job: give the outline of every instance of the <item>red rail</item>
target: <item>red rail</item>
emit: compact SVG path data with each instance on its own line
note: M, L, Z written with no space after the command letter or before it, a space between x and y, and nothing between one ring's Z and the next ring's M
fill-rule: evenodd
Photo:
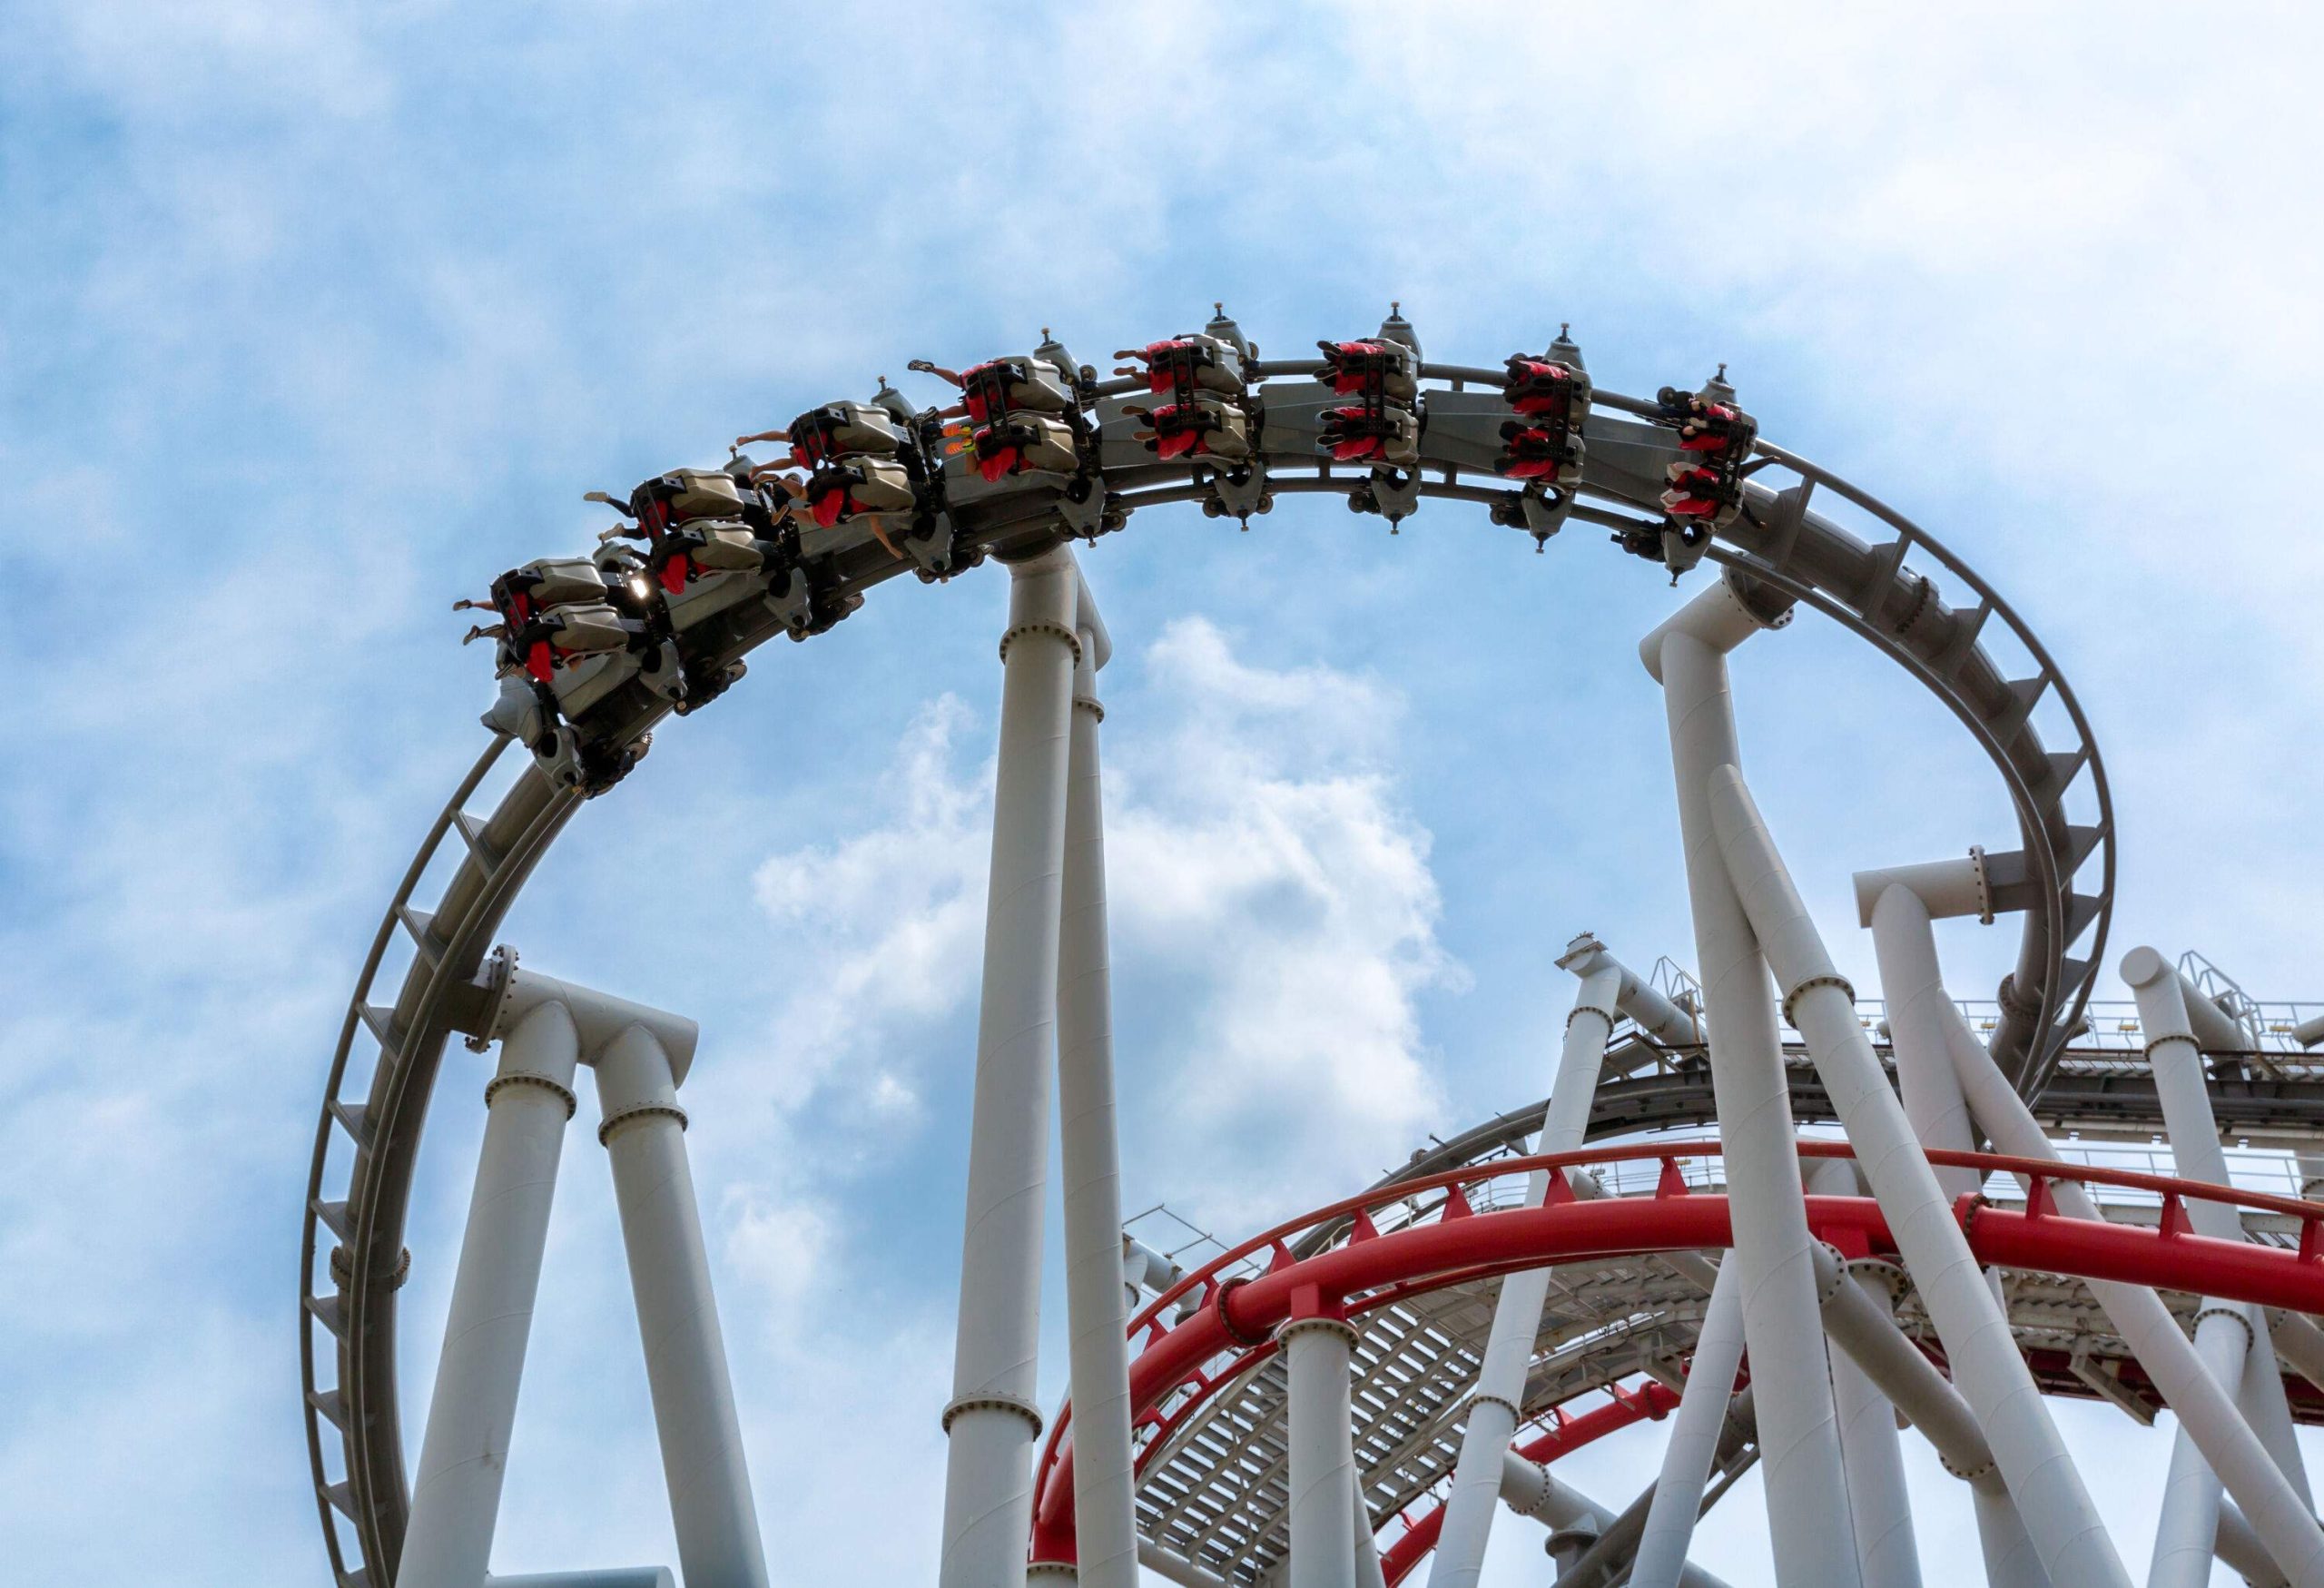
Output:
M1728 1246L1732 1240L1726 1198L1688 1191L1679 1164L1721 1156L1718 1140L1642 1143L1481 1163L1364 1192L1262 1232L1202 1266L1137 1314L1129 1334L1154 1331L1130 1369L1132 1417L1163 1426L1146 1450L1149 1457L1196 1406L1263 1356L1273 1330L1292 1316L1362 1310L1452 1284L1541 1265ZM2324 1311L2324 1205L2154 1175L2001 1155L1931 1150L1929 1162L2016 1175L2029 1183L2027 1210L2014 1213L1965 1196L1955 1209L1979 1261L2206 1295L2299 1311ZM1459 1188L1519 1173L1658 1159L1663 1169L1652 1195L1579 1201L1554 1171L1544 1205L1476 1215ZM1073 1561L1072 1451L1063 1441L1070 1406L1055 1421L1038 1472L1030 1558L1039 1563ZM2198 1237L2188 1228L2183 1204L2196 1199L2295 1218L2302 1229L2298 1251ZM2151 1192L2163 1204L2159 1228L2064 1218L2054 1210L2047 1186L2065 1180ZM1846 1248L1894 1253L1886 1221L1871 1198L1806 1197L1810 1229ZM1444 1189L1435 1220L1379 1234L1368 1210ZM1302 1260L1292 1257L1291 1238L1347 1219L1347 1239ZM1199 1287L1201 1307L1175 1328L1161 1326L1164 1312ZM1845 1142L1800 1140L1803 1158L1850 1158ZM1265 1248L1273 1254L1265 1271L1246 1279L1221 1276ZM1195 1392L1162 1418L1158 1407L1183 1388ZM1229 1356L1226 1370L1206 1374L1206 1363Z

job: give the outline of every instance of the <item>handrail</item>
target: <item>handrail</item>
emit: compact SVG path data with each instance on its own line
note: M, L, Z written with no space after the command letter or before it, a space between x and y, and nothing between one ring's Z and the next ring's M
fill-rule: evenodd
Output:
M1709 1204L1725 1199L1686 1189L1678 1164L1723 1157L1718 1139L1644 1141L1490 1160L1378 1186L1276 1224L1226 1248L1163 1292L1133 1317L1125 1332L1131 1340L1151 1330L1147 1347L1163 1346L1177 1330L1162 1327L1164 1312L1197 1289L1202 1297L1195 1318L1215 1315L1234 1339L1229 1297L1246 1280L1226 1275L1265 1251L1274 1254L1265 1273L1270 1277L1342 1248L1338 1246L1294 1259L1291 1244L1302 1232L1346 1221L1354 1234L1341 1247L1443 1224L1451 1208L1472 1206L1450 1194L1463 1187L1538 1171L1547 1176L1551 1207L1575 1202L1563 1171L1627 1162L1659 1161L1665 1167L1659 1185L1645 1196L1597 1199L1587 1206L1600 1208L1691 1198ZM2153 1193L2163 1199L2161 1238L2174 1239L2175 1212L2189 1201L2203 1201L2295 1219L2302 1230L2297 1253L2277 1253L2324 1275L2324 1203L2152 1173L1994 1153L1929 1149L1930 1164L2017 1176L2028 1181L2028 1218L2104 1228L2110 1226L2042 1210L2046 1185L2063 1181ZM1034 1477L1036 1539L1055 1542L1062 1507L1070 1507L1070 1453L1062 1437L1072 1413L1068 1400L1052 1420ZM1366 1296L1352 1311L1367 1310L1409 1295L1539 1266L1540 1258L1521 1258L1477 1263ZM1408 1224L1393 1232L1372 1232L1368 1211L1432 1191L1449 1193L1430 1209L1436 1219ZM1796 1145L1802 1159L1853 1160L1855 1151L1844 1141L1802 1139ZM1228 1372L1205 1376L1198 1399L1264 1357L1256 1341ZM1880 1218L1872 1199L1810 1197L1811 1205L1858 1204L1874 1221ZM1449 1215L1455 1219L1488 1220L1541 1209L1512 1208ZM1182 1420L1189 1408L1179 1406L1173 1421Z

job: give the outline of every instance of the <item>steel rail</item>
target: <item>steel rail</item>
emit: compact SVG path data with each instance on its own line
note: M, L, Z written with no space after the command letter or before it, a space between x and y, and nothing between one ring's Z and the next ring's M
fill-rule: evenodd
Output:
M409 1504L396 1389L396 1297L406 1259L401 1241L417 1149L444 1044L460 1019L489 936L579 801L528 767L487 819L462 808L506 744L496 740L428 829L360 970L326 1081L301 1229L300 1364L311 1473L333 1573L343 1588L389 1588ZM1877 501L1795 455L1762 443L1758 455L1801 478L1781 496L1752 485L1751 511L1714 551L1741 572L1831 616L1892 656L1946 701L2003 773L2022 823L2032 883L2016 985L2004 1002L2024 1018L2001 1034L2024 1090L2040 1086L2083 1002L2112 903L2112 821L2102 768L2080 707L2030 630L1959 558ZM953 513L959 564L1029 554L1064 537L1055 491L1031 488ZM1671 446L1660 433L1595 414L1583 429L1591 451L1581 494L1653 516L1661 479L1608 461ZM1203 464L1137 462L1107 469L1108 508L1126 517L1138 507L1210 498L1216 469ZM670 706L635 683L615 692L582 719L585 731L606 746L641 747ZM1371 472L1269 448L1262 422L1257 456L1270 491L1334 492L1364 486ZM1512 484L1456 459L1431 455L1424 427L1416 483L1422 497L1490 504L1514 499ZM769 612L752 602L694 632L714 662L737 660L783 630ZM909 567L871 545L829 560L827 595L845 602ZM1806 504L1818 485L1891 525L1898 540L1870 547ZM1995 616L2037 662L2037 677L2011 684L1981 648L1978 634ZM468 852L432 912L416 910L411 894L449 832ZM2037 700L2053 693L2063 702L2080 741L2063 754L2047 751L2027 720ZM1974 611L1953 613L1904 557L1921 548L1978 597ZM387 946L399 928L412 936L416 957L391 1004L371 997ZM1428 390L1499 388L1500 370L1442 364L1422 368ZM2086 768L2102 815L2096 829L2074 829L2062 814L2065 787ZM367 1030L380 1047L363 1100L344 1096L354 1045ZM1298 360L1260 365L1256 390L1263 408L1273 383L1312 376L1318 365ZM2096 851L2103 855L2100 892L2075 896L2072 881ZM1650 417L1653 404L1600 390L1598 409ZM1650 521L1579 504L1574 519L1621 528ZM2098 934L2086 959L2063 956L2093 923ZM337 1376L322 1383L320 1362L328 1354ZM352 1525L351 1549L334 1515Z
M1272 1227L1225 1249L1157 1297L1130 1321L1128 1337L1155 1331L1133 1366L1133 1415L1140 1416L1189 1384L1206 1396L1244 1371L1209 1375L1203 1367L1227 1343L1256 1349L1301 1288L1319 1293L1326 1306L1362 1297L1373 1304L1570 1258L1635 1256L1728 1245L1725 1198L1687 1190L1677 1165L1721 1156L1718 1140L1662 1140L1492 1159L1381 1185ZM1974 1252L1986 1261L2087 1278L2116 1279L2305 1311L2324 1307L2324 1204L2138 1171L1985 1153L1930 1150L1930 1162L2023 1178L2031 1188L2025 1211L2009 1214L1966 1197L1956 1209ZM1033 1559L1071 1560L1072 1448L1052 1438L1037 1470ZM2048 1210L2046 1185L2061 1180L2155 1194L2163 1203L2156 1228L2093 1223ZM2194 1237L2182 1218L2187 1202L2216 1204L2297 1220L2302 1233L2297 1251ZM1646 1160L1663 1164L1662 1181L1650 1195L1583 1201L1559 1193L1564 1170ZM1893 1251L1884 1218L1871 1198L1806 1198L1817 1234L1844 1229L1875 1253ZM1541 1207L1474 1212L1465 1187L1536 1170L1550 1174L1551 1197ZM1439 1190L1433 1218L1380 1233L1370 1212ZM1338 1245L1296 1256L1293 1244L1305 1231L1332 1227L1353 1231ZM1797 1145L1802 1158L1852 1159L1847 1143L1801 1139ZM1164 1329L1166 1312L1198 1290L1200 1304L1187 1320ZM1231 1273L1265 1253L1269 1260L1256 1277ZM1059 1430L1069 1421L1069 1405L1053 1421Z

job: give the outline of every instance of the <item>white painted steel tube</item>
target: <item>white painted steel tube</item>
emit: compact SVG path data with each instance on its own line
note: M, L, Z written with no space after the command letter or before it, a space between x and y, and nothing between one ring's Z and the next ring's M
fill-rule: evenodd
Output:
M1718 837L1745 908L1857 1158L1947 1352L1955 1385L1971 1406L2053 1583L2061 1588L2127 1588L2129 1579L1968 1244L1857 1020L1852 991L1838 976L1737 769L1728 764L1710 773L1709 799Z
M1869 893L1868 911L1902 1103L1922 1148L1966 1152L1975 1147L1975 1134L1951 1058L1948 1024L1956 1015L1943 985L1928 903L1912 885L1920 867L1856 873L1860 907ZM2017 1508L1996 1475L1975 1485L1974 1512L1991 1588L2047 1588L2048 1578ZM1949 1199L1978 1190L1982 1179L1973 1168L1931 1165L1938 1184ZM1949 883L1957 902L1958 874ZM1955 1461L1956 1471L1974 1470Z
M2275 1346L2288 1364L2318 1388L2324 1388L2324 1330L2303 1315L2270 1309L2267 1316Z
M1901 888L1919 901L1925 913L1932 918L1974 916L1989 921L1993 915L1981 858L1975 852L1964 859L1866 870L1854 874L1853 882L1861 926L1875 927L1875 914L1879 899L1892 888Z
M2238 1411L2231 1396L2205 1369L2192 1344L2152 1290L2111 1281L2091 1280L2086 1283L2133 1355L2203 1454L2289 1580L2303 1588L2324 1588L2324 1533ZM1950 1023L1955 1066L1973 1114L2003 1154L2061 1161L2043 1129L1957 1014ZM2053 1201L2069 1217L2097 1218L2097 1207L2080 1183L2063 1179L2052 1183Z
M1918 1588L1920 1578L1910 1504L1905 1486L1895 1406L1833 1331L1833 1340L1844 1348L1830 1355L1833 1381L1856 1549L1866 1588ZM1891 1293L1885 1283L1869 1283L1838 1265L1836 1259L1824 1315L1829 1330L1833 1306L1843 1297L1862 1308L1867 1319L1895 1335ZM1817 1162L1808 1178L1809 1189L1818 1195L1862 1196L1853 1164L1838 1159Z
M1011 567L1010 622L1001 644L1004 676L952 1400L943 1415L949 1436L940 1588L1017 1588L1025 1579L1033 1445L1042 1423L1035 1398L1049 1111L1057 998L1061 891L1078 574L1069 557L1058 550Z
M602 1114L599 1138L607 1149L644 1351L647 1378L681 1567L687 1588L766 1588L767 1573L734 1391L710 1276L705 1242L684 1141L684 1122L667 1055L652 1032L635 1024L615 1036L593 1061Z
M1689 1372L1665 1445L1661 1467L1629 1578L1634 1588L1672 1588L1680 1582L1706 1484L1731 1400L1744 1346L1741 1271L1731 1258L1718 1269Z
M1510 1453L1503 1494L1517 1514L1546 1524L1553 1533L1572 1530L1599 1538L1616 1524L1616 1515L1604 1505L1576 1490L1539 1465ZM1720 1578L1689 1563L1681 1563L1676 1581L1677 1588L1727 1588ZM1634 1586L1640 1582L1634 1568L1624 1581Z
M2324 1014L2296 1024L2290 1034L2295 1041L2306 1050L2324 1046Z
M675 1577L667 1567L638 1567L509 1575L492 1574L484 1580L484 1588L677 1588Z
M1825 1324L1835 1344L1928 1440L1948 1469L1977 1487L2003 1488L1988 1442L1967 1402L1895 1325L1892 1316L1861 1287L1849 1283L1843 1259L1833 1248L1818 1246L1817 1272Z
M1967 1152L1974 1146L1974 1132L1950 1056L1946 1029L1948 1003L1943 986L1929 910L1910 886L1891 883L1873 900L1870 921L1904 1110L1923 1148ZM1938 1184L1949 1199L1978 1189L1979 1177L1973 1168L1932 1166Z
M496 1077L486 1090L487 1118L405 1533L396 1588L476 1588L487 1575L566 1125L576 1107L572 1086L580 1050L573 1020L563 1004L546 1001L528 1010L504 1038Z
M1849 1528L1832 1524L1845 1511L1845 1488L1827 1355L1817 1317L1809 1235L1774 1003L1758 943L1719 853L1707 798L1711 770L1740 760L1723 653L1759 627L1721 580L1650 635L1641 655L1664 688L1699 968L1705 996L1710 1067L1734 1223L1732 1263L1738 1267L1744 1324L1758 1386L1765 1490L1777 1577L1792 1588L1827 1588L1861 1583Z
M1358 1481L1355 1485L1355 1501L1352 1513L1356 1588L1386 1588L1384 1567L1377 1544L1376 1533Z
M1145 1569L1182 1588L1232 1588L1226 1580L1141 1537L1139 1544L1139 1563Z
M1987 1484L1972 1484L1971 1494L1982 1556L1986 1571L1986 1588L2049 1588L2050 1580L2041 1563L2038 1550L2005 1487L1996 1481Z
M1494 1518L1501 1463L1522 1412L1523 1392L1552 1271L1545 1266L1508 1275L1501 1283L1492 1323L1472 1397L1429 1581L1430 1588L1475 1588ZM1576 967L1583 978L1568 1022L1541 1131L1532 1150L1545 1156L1581 1147L1623 977L1620 965L1591 962ZM1527 1206L1541 1206L1547 1190L1547 1172L1535 1170L1528 1181Z
M1286 1362L1288 1405L1289 1556L1284 1588L1351 1588L1355 1570L1352 1514L1357 1502L1351 1437L1352 1410L1351 1348L1355 1332L1344 1321L1331 1317L1292 1319L1277 1331Z
M1085 622L1075 675L1063 862L1058 990L1058 1069L1078 1588L1138 1588L1120 1184L1117 1121L1099 733L1103 712L1096 694L1096 639Z
M2282 1368L2264 1309L2253 1308L2247 1310L2259 1342L2247 1357L2245 1371L2237 1391L2237 1405L2295 1491L2304 1501L2310 1498L2309 1484L2282 1378Z
M2181 1177L2225 1186L2229 1178L2191 1016L2199 1005L2222 1027L2233 1024L2200 996L2190 999L2185 977L2152 948L2141 946L2125 954L2119 970L2137 1001L2149 1065L2162 1111L2177 1173ZM2221 1499L2221 1484L2182 1422L2177 1432L2162 1504L2149 1582L2152 1588L2192 1588L2210 1580ZM2240 1412L2269 1445L2248 1397L2283 1399L2260 1309L2211 1301L2200 1312L2194 1336L2196 1352L2213 1376L2237 1396ZM2214 1238L2241 1240L2244 1235L2232 1208L2198 1200L2188 1205L2189 1218L2198 1232ZM2298 1489L2304 1489L2304 1475L2272 1447L2270 1454Z
M2246 1519L2231 1502L2222 1499L2216 1542L2216 1556L2244 1578L2250 1588L2288 1588L2288 1579L2272 1560Z
M2201 1588L2211 1581L2222 1486L2182 1423L2177 1433L2157 1515L2157 1527L2147 1588ZM2210 1304L2198 1315L2193 1334L2195 1352L2208 1373L2225 1386L2238 1382L2254 1338L2241 1308Z

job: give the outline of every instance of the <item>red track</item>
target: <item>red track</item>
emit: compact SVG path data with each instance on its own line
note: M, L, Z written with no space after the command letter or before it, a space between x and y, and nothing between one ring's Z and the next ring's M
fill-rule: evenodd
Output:
M1257 1235L1194 1272L1139 1313L1129 1332L1153 1331L1129 1374L1133 1418L1158 1428L1144 1455L1164 1448L1170 1432L1220 1387L1272 1353L1272 1331L1293 1317L1349 1316L1446 1286L1542 1265L1730 1245L1727 1198L1687 1191L1678 1164L1720 1156L1718 1141L1649 1142L1480 1164L1370 1191ZM2012 1212L1965 1197L1956 1210L1980 1262L2183 1291L2305 1312L2324 1310L2324 1205L2162 1177L1988 1154L1931 1151L1929 1161L2018 1176L2032 1185L2026 1211ZM1663 1173L1653 1195L1580 1202L1552 1173L1546 1204L1476 1215L1460 1187L1534 1170L1660 1159ZM1038 1472L1031 1557L1036 1563L1074 1560L1072 1450L1063 1443L1070 1406L1056 1419ZM2155 1229L2074 1219L2056 1214L2046 1187L2059 1179L2144 1190L2162 1198L2162 1218ZM2213 1201L2299 1219L2302 1232L2298 1251L2208 1238L2191 1233L2183 1208L2187 1200ZM1886 1223L1872 1198L1807 1197L1810 1229L1846 1250L1894 1254ZM1433 1220L1378 1234L1368 1213L1436 1189L1447 1192ZM1291 1238L1343 1221L1353 1221L1346 1240L1302 1260L1292 1257ZM1166 1330L1159 1320L1181 1297L1199 1286L1203 1304L1187 1321ZM1219 1277L1265 1248L1274 1254L1265 1271L1245 1279ZM1850 1158L1845 1143L1801 1140L1802 1157ZM1406 1572L1428 1544L1400 1559L1416 1527L1392 1547ZM1188 1391L1163 1415L1162 1403Z

